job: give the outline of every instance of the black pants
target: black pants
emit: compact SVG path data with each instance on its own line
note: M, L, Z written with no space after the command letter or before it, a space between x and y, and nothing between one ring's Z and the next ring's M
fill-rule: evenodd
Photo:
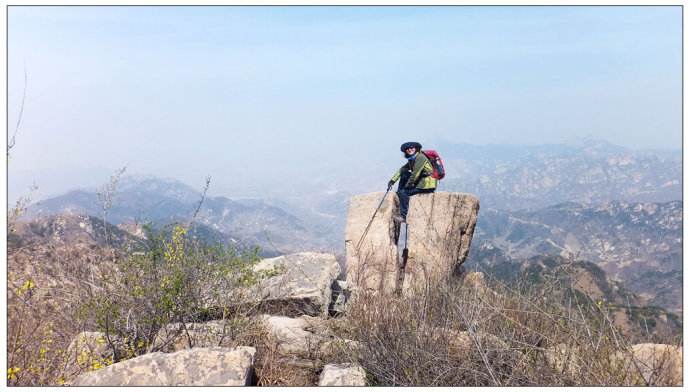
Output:
M407 171L401 175L397 193L400 201L400 212L402 217L406 218L408 212L409 204L410 197L417 194L429 193L433 193L436 189L421 189L413 188L405 189L404 187L409 179L411 172Z

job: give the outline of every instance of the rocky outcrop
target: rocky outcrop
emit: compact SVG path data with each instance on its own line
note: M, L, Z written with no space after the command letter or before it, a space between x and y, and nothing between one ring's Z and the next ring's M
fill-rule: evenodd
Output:
M258 298L261 302L261 310L266 313L288 315L298 315L302 314L327 316L332 293L331 288L333 282L340 273L340 268L334 255L326 253L304 252L272 258L263 259L253 269L258 272L266 272L268 277L262 280L253 288L249 298Z
M409 252L407 263L404 269L403 290L416 289L423 289L426 285L450 276L465 260L468 254L479 210L479 200L474 195L459 193L437 192L430 194L424 194L413 196L410 200L410 206L407 219L408 227L408 236L407 245Z
M376 192L352 197L350 201L345 236L346 251L347 281L351 288L392 291L396 288L398 268L398 253L396 241L396 226L392 218L399 209L399 201L395 193L388 193L384 199L384 192ZM380 208L376 209L383 198Z
M343 364L329 364L325 365L319 379L319 386L366 386L366 375L363 368L349 363L345 363Z
M73 384L77 386L243 386L250 385L252 380L254 359L256 350L251 347L238 347L234 349L222 348L196 348L168 354L157 352L148 354L115 364L100 370L84 374L78 377Z
M398 249L403 247L398 240L404 241L405 230L401 233L392 218L399 209L399 201L395 194L388 194L372 221L372 216L383 196L383 192L355 196L351 199L346 231L347 280L352 290L363 289L391 292L401 287L405 290L421 288L430 282L450 276L465 260L468 255L479 209L479 200L473 195L459 193L441 192L412 196L410 203L410 208L407 218L407 247L410 253L405 266L401 265ZM371 221L371 225L367 232L367 226Z

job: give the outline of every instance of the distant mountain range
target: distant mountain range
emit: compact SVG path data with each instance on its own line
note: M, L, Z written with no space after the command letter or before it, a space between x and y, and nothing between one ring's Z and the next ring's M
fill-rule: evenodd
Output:
M518 263L539 255L573 255L596 264L612 278L620 280L645 303L679 311L682 297L682 155L680 151L635 151L600 141L589 140L579 146L563 145L522 146L497 145L479 146L464 144L442 143L432 146L440 152L446 164L448 175L441 183L440 190L474 193L480 197L481 207L469 262L491 265L503 262ZM198 236L244 246L260 245L265 256L308 250L322 250L342 255L345 227L349 198L362 187L380 191L394 168L378 168L348 174L348 181L339 181L341 168L319 178L321 186L284 191L278 198L274 189L261 199L206 197L193 227ZM133 234L140 235L140 223L147 222L163 225L176 221L188 222L202 197L200 192L178 181L149 177L124 177L117 189L106 220ZM24 219L53 214L80 214L102 218L103 210L96 191L81 189L43 200L31 206Z
M564 203L534 211L506 211L487 209L480 211L469 260L487 265L519 261L538 255L558 255L591 261L601 268L612 278L622 281L653 305L660 305L677 311L681 308L682 296L682 201L660 203L641 203L611 202L595 207L574 203Z
M575 202L594 205L613 201L648 202L659 202L682 200L682 151L635 151L600 141L592 141L582 146L553 145L533 146L476 146L464 144L448 144L439 148L447 168L448 178L443 180L441 186L443 190L472 193L480 197L482 205L493 209L508 210L538 209L565 202Z
M322 227L314 227L282 209L268 204L260 200L245 199L236 201L223 197L206 197L193 224L197 232L207 238L218 239L230 243L248 247L258 245L265 256L289 253L305 250L329 249L333 246L324 239ZM107 210L106 217L107 221L135 234L141 224L148 223L161 226L176 222L183 223L189 222L201 200L202 193L180 182L155 178L138 178L124 177L113 195L112 207ZM59 196L47 199L34 204L29 207L24 219L59 214L75 214L103 217L103 204L99 199L98 192L94 190L74 190Z

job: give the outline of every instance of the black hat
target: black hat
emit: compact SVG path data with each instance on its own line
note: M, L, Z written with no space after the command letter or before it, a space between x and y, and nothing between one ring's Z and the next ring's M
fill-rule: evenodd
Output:
M403 143L400 148L401 150L401 152L405 152L406 149L410 148L414 148L418 151L420 151L422 149L422 145L420 143L416 142L405 142L407 143Z

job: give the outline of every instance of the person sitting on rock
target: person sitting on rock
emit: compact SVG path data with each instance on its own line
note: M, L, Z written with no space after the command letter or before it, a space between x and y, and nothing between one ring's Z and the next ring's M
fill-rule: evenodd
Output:
M396 181L400 180L397 192L400 202L400 215L395 215L394 220L399 223L405 222L408 210L410 197L417 194L428 193L433 193L437 186L437 180L432 177L433 167L429 159L421 152L422 146L419 142L406 142L401 145L401 150L408 162L397 170L388 183L388 190L391 190Z

